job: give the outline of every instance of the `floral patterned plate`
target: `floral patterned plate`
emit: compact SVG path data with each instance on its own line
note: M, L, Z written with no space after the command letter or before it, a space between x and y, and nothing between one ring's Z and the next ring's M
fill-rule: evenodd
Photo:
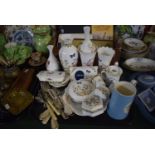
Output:
M127 59L124 63L124 67L125 67L130 70L135 71L144 72L151 71L155 71L155 61L147 58L129 58L131 59Z
M94 90L95 89L95 85L90 81L89 80L85 80L81 79L83 80L75 81L75 80L70 83L68 87L68 91L69 95L73 101L78 102L76 103L81 103L81 102L86 100Z

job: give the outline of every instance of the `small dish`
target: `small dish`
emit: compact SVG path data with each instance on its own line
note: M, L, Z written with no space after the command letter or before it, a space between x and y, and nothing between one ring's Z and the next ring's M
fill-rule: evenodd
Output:
M146 88L153 87L151 86L155 85L155 76L147 74L143 75L138 76L138 78L137 78L139 83Z
M52 87L58 88L66 86L69 82L70 81L70 77L67 73L64 80L65 81L59 82L49 82L49 85L54 86Z
M26 30L19 30L15 31L15 32L12 37L12 42L17 42L15 43L20 44L32 46L33 44L33 35L30 31Z
M49 72L47 71L40 71L37 75L37 76L40 81L47 82L59 83L64 81L66 76L66 73L62 71Z
M36 61L31 58L32 59L29 59L28 63L32 66L34 67L43 65L46 61L46 58L45 57L41 57L40 60L41 61Z
M134 38L126 38L125 40L124 38L123 44L126 45L128 49L141 50L145 48L146 48L146 44L141 40Z
M74 102L81 103L83 101L84 101L89 98L91 93L93 92L95 88L94 84L90 81L89 80L85 80L81 79L83 80L75 81L75 80L70 83L68 87L68 93L71 98Z
M144 72L151 71L155 71L155 61L147 58L129 58L131 59L127 59L124 63L124 67L125 67L130 70L135 71Z

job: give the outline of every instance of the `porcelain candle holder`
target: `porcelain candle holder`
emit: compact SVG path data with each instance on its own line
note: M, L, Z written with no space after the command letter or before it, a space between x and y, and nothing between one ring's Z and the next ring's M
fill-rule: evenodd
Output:
M100 68L104 68L110 65L112 59L115 53L114 49L109 47L100 47L100 49L99 47L97 51L98 53L98 64Z
M79 48L81 60L82 66L93 66L94 61L96 53L96 48L95 46L90 39L90 27L84 27L84 31L85 39L82 44L81 44Z
M73 39L72 35L66 34L67 35L63 35L62 39L61 37L62 42L62 46L59 51L59 57L62 65L65 71L69 73L70 66L71 67L75 67L77 65L78 59L78 55L77 48L73 45L72 44Z

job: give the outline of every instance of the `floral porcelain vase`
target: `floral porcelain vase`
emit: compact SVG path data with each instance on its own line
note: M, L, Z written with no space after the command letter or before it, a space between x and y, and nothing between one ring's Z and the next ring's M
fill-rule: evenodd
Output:
M85 39L81 45L80 46L80 54L82 65L83 66L93 66L94 61L96 53L96 48L95 46L90 39L90 27L86 26L85 28L84 26L84 31Z
M53 72L59 70L59 65L58 61L54 55L53 52L53 47L55 46L51 45L48 45L47 47L49 51L49 56L46 63L46 70L50 72Z
M63 35L61 39L62 43L62 46L59 51L59 57L62 65L65 71L69 73L70 66L71 67L75 67L77 65L78 59L78 53L77 49L73 44L72 46L73 39L72 35L66 34L67 35Z

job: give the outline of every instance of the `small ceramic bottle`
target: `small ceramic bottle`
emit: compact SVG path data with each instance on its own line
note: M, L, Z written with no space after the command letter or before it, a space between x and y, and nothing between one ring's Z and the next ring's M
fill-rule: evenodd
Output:
M51 45L48 45L47 47L49 51L49 56L46 63L46 67L47 71L52 72L59 70L59 65L58 61L54 55L53 52L53 47L55 46Z
M73 45L72 44L73 39L72 35L66 34L64 34L61 38L62 42L62 46L59 51L59 56L61 63L63 67L66 72L69 72L70 67L75 67L77 65L78 59L78 55L77 48Z
M90 27L86 26L85 28L84 26L84 33L85 39L81 45L80 46L80 54L82 65L83 66L93 66L94 61L96 53L96 48L94 44L92 42L90 38Z

